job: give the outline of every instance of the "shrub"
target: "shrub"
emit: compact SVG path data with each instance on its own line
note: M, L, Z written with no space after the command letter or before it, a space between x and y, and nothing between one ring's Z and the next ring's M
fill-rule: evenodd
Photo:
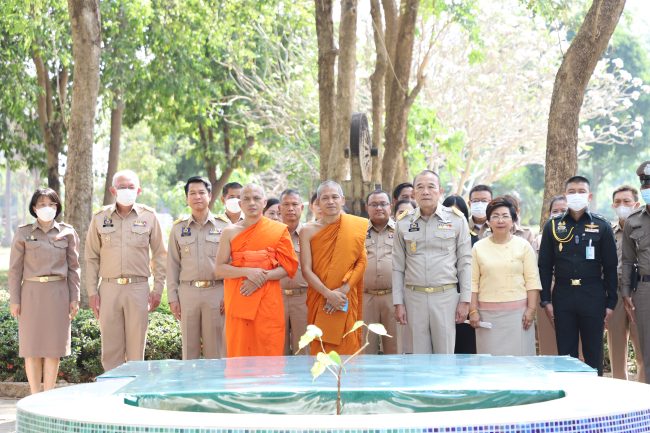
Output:
M59 371L59 377L71 383L76 383L92 381L97 376L104 372L101 363L101 344L99 326L90 310L81 310L72 323L71 338L71 355L61 359ZM156 311L149 315L149 327L145 352L145 359L181 359L182 349L180 327L172 316L163 312ZM0 303L0 381L27 381L24 370L24 359L18 357L18 322L11 317L7 303Z

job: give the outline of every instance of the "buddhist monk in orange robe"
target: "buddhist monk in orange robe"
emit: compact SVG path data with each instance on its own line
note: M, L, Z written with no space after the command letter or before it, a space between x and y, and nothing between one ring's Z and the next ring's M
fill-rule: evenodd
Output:
M302 273L308 284L307 299L308 323L318 326L323 332L322 340L326 351L334 350L340 354L353 354L361 348L361 329L344 336L352 327L357 320L362 320L363 276L367 262L365 245L368 223L367 219L345 214L342 210L345 200L340 185L332 181L325 181L318 187L317 199L322 215L320 219L303 227L300 234ZM315 340L311 345L311 353L315 354L322 350L320 342Z
M243 188L240 203L241 210L245 216L243 220L224 229L221 238L216 260L215 277L224 279L224 297L226 321L226 349L228 357L253 356L282 356L284 350L285 328L282 293L279 280L287 275L293 278L298 268L298 260L286 225L263 217L262 213L266 203L266 198L262 189L255 185L248 185Z

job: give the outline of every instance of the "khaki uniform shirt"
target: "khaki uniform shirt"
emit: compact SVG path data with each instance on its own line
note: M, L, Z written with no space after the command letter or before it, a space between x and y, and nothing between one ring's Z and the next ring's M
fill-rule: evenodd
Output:
M129 214L123 218L118 214L115 204L104 207L94 215L91 221L86 240L85 255L87 267L87 291L89 296L96 295L99 278L141 277L149 277L153 269L154 284L153 291L161 295L164 287L165 271L166 249L162 236L162 231L154 210L147 206L136 203Z
M481 226L480 226L474 223L473 219L470 215L469 223L469 227L472 234L473 235L478 236L479 240L484 238L488 236L489 234L489 227L486 220Z
M178 219L174 224L171 230L169 239L166 274L168 297L168 302L178 302L178 288L181 282L215 280L214 273L217 253L223 229L228 225L221 220L217 220L213 214L209 213L206 222L202 225L196 221L191 215Z
M389 219L388 223L381 231L377 231L370 221L365 243L367 254L367 264L364 276L364 288L371 291L388 290L392 289L392 254L395 232L395 221Z
M625 296L631 296L631 276L635 262L638 264L638 275L645 276L650 274L650 216L646 205L631 214L626 221L623 231L622 256L621 293Z
M11 304L21 304L21 290L23 279L44 276L60 276L67 279L70 302L80 300L80 274L78 245L79 241L78 235L71 225L54 221L50 230L46 233L37 222L30 224L22 225L16 230L11 247L8 283Z
M460 291L460 302L469 302L471 298L471 241L468 224L463 215L454 208L438 205L434 214L426 221L421 217L419 208L414 209L396 223L396 230L392 254L393 260L392 286L393 290L393 301L395 305L404 304L404 286L438 287L449 284L458 284Z
M617 269L619 282L619 292L620 290L620 285L622 270L622 247L623 233L623 229L618 222L612 224L612 228L613 230L617 249L618 265Z
M302 275L300 264L294 278L285 277L280 280L282 290L307 289L308 284ZM300 258L300 248L299 233L302 228L302 224L300 222L295 231L290 234L293 246L297 257Z

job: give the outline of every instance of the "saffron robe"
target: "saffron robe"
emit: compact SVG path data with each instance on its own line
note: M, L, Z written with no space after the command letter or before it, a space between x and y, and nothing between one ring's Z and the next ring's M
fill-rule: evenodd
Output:
M341 287L344 283L348 283L350 290L347 295L348 301L347 311L337 311L328 315L323 309L327 300L312 287L308 287L307 295L308 323L318 326L323 332L322 340L326 351L334 350L341 354L354 354L361 346L361 329L342 337L354 324L357 320L362 320L363 277L367 261L365 243L369 220L343 213L338 221L327 226L315 234L311 240L312 271L316 274L324 285L331 290ZM320 342L316 340L311 345L311 353L315 354L322 350Z
M282 356L284 348L285 326L282 294L279 280L269 280L249 296L244 296L239 292L245 277L224 279L224 300L226 315L226 344L228 357L253 356ZM294 276L298 268L298 260L286 225L263 217L258 222L246 228L231 241L231 266L248 267L271 270L279 266L283 267L290 277Z

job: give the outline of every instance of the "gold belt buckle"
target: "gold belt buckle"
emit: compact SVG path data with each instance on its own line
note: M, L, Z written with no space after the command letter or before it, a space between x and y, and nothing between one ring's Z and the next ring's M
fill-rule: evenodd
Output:
M571 286L580 286L581 284L581 279L570 279L570 282Z
M427 293L433 293L435 292L435 288L433 287L426 287L425 289L424 287L424 292Z
M289 296L293 296L294 292L292 289L287 289L285 290L284 291L285 295Z
M194 286L198 288L207 288L209 287L211 282L209 281L203 280L199 280L194 282Z
M117 284L121 285L125 285L130 283L130 278L127 278L121 277L116 279Z
M45 283L49 281L49 277L47 276L43 276L39 277L39 282L41 283Z

